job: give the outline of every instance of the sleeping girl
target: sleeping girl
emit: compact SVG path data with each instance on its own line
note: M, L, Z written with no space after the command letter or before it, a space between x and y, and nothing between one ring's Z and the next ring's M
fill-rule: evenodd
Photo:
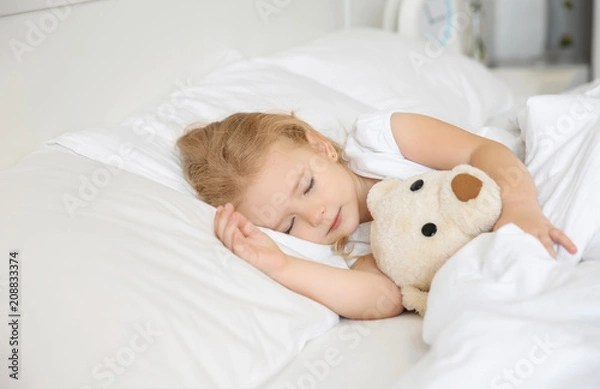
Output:
M201 199L217 208L214 223L215 234L229 250L284 286L324 305L341 316L352 319L377 319L395 316L403 311L400 289L376 267L372 254L359 257L347 270L286 255L258 226L288 234L307 241L341 247L357 230L360 224L372 221L366 203L368 190L386 174L378 173L379 166L386 165L399 178L417 174L428 168L446 170L466 162L484 171L498 183L502 191L503 210L494 230L508 223L514 223L524 231L537 237L551 255L555 257L554 244L562 245L570 254L578 251L571 239L551 223L542 212L531 175L513 152L502 144L479 136L437 119L419 114L398 112L374 113L360 116L343 149L294 115L256 112L234 114L220 121L203 126L192 126L177 140L184 174ZM513 172L508 180L506 172Z

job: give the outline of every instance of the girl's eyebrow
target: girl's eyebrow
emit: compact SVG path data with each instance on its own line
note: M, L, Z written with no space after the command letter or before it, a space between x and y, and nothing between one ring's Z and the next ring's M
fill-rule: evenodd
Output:
M301 181L304 176L306 171L306 167L303 167L298 170L298 173L294 179L294 183L288 196L288 198L292 198L293 194L297 192L300 185Z

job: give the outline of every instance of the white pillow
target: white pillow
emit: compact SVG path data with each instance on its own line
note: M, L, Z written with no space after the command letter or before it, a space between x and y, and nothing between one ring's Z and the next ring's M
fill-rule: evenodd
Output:
M342 30L306 44L282 51L270 56L254 59L258 62L276 65L293 72L306 76L382 111L396 109L426 114L475 132L491 117L508 110L512 105L512 95L508 87L481 64L464 56L445 53L431 45L405 39L394 33L376 29L358 28Z
M38 151L0 174L0 247L5 258L0 273L3 319L8 320L9 253L18 249L19 266L9 270L18 271L19 322L15 330L5 322L0 331L4 343L0 349L0 356L5 364L13 354L8 342L10 335L18 338L19 381L4 378L20 388L129 388L242 388L259 387L293 358L308 340L321 334L338 322L338 316L327 308L280 285L229 252L215 237L212 230L214 209L197 199L135 174L118 170L88 158L57 151ZM73 210L72 205L77 202L83 205ZM6 364L3 374L10 374Z
M45 143L49 145L59 144L77 153L107 164L135 173L164 184L181 192L193 194L194 190L183 178L175 143L185 127L194 122L208 123L238 112L265 111L294 111L296 115L336 142L343 144L358 115L374 109L305 77L290 72L277 66L242 60L213 71L198 83L186 82L163 100L130 117L114 128L88 129L64 134Z
M2 193L2 232L2 247L21 249L26 276L23 334L28 334L21 353L22 364L31 370L21 381L28 387L199 387L256 387L291 360L309 339L316 337L339 321L337 314L275 282L226 250L213 233L214 208L198 200L189 184L184 180L174 143L188 124L198 121L210 122L240 111L291 110L323 133L342 144L358 115L374 109L311 80L275 66L242 60L208 74L201 82L181 85L179 90L113 128L97 128L68 133L50 141L14 167L0 174L1 185L11 189ZM284 234L268 231L285 252L347 269L343 260L333 255L328 245L302 244ZM142 339L146 325L161 335L149 335L146 344ZM117 359L117 372L112 371L105 358ZM59 348L51 344L48 339L61 339ZM62 361L59 367L48 360Z

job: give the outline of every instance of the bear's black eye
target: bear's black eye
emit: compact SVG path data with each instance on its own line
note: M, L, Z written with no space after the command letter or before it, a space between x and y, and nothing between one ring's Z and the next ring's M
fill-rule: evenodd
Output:
M429 237L430 237L436 234L437 230L437 226L435 224L431 223L427 223L422 227L421 231L424 236Z
M419 179L411 184L410 189L413 192L418 190L421 189L424 183L425 182L421 179Z

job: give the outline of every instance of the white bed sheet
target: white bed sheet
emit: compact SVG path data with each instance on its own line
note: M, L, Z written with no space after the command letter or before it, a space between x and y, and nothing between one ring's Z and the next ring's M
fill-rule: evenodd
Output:
M3 304L0 311L8 322L9 314L21 314L13 325L0 327L0 357L15 366L18 380L9 378L7 373L0 381L0 388L41 389L259 388L297 354L307 341L324 333L338 322L338 316L322 305L285 288L235 256L220 243L212 231L213 208L191 196L142 177L53 146L52 150L40 149L9 169L0 172L0 248L5 254L5 264L0 271L0 294L6 303L13 292L15 304ZM9 289L9 255L17 251L18 265L13 263ZM18 293L14 294L14 283L18 283Z
M542 209L552 224L563 230L579 249L573 254L555 245L557 256L554 260L535 236L525 233L514 224L505 225L496 232L480 235L456 253L440 270L433 279L423 328L424 340L431 345L431 351L396 384L394 388L513 388L551 389L576 388L596 389L600 387L600 277L599 251L600 203L597 193L600 188L600 177L597 173L600 165L600 86L585 93L536 96L529 99L518 120L526 146L525 163L533 177ZM518 175L512 175L513 184L519 185Z
M324 389L341 388L347 389L388 388L416 363L426 352L429 348L422 340L422 318L414 313L405 313L396 317L382 320L366 321L359 321L343 319L334 327L319 337L309 342L298 356L278 374L264 386L265 389L320 388Z

